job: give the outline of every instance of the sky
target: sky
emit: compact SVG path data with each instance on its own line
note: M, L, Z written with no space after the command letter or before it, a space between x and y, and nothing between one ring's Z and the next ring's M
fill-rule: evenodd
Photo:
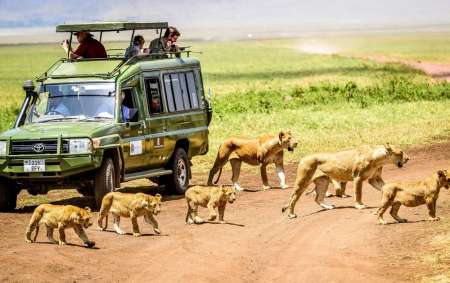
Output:
M320 30L353 29L400 27L413 29L421 26L450 25L450 0L335 0L277 0L272 1L250 0L174 0L170 1L150 0L97 0L93 1L67 0L62 1L50 0L0 0L0 37L20 34L53 33L55 24L97 21L167 21L181 29L184 34L209 38L235 33L239 34L252 32L287 33L309 30Z

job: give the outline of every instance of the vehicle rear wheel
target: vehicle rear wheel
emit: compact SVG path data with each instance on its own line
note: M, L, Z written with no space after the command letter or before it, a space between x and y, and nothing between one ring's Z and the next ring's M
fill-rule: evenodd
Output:
M0 179L0 211L5 212L12 211L16 208L17 200L17 196L19 192L17 185L15 182L6 179Z
M97 207L100 208L102 201L103 197L108 193L114 191L116 187L115 169L113 160L110 158L105 158L101 166L96 173L95 176L94 186L95 190L95 199Z
M176 148L175 152L169 165L169 167L173 172L171 175L163 176L163 180L165 185L167 189L177 194L184 194L187 189L189 184L190 168L190 163L187 154L183 148Z

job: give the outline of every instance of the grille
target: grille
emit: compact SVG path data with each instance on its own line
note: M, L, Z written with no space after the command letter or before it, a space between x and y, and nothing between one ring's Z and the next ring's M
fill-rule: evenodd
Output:
M52 140L43 140L11 141L11 155L28 154L57 154L57 145L58 143L56 139ZM62 153L68 153L69 149L69 145L67 140L64 140L63 143Z

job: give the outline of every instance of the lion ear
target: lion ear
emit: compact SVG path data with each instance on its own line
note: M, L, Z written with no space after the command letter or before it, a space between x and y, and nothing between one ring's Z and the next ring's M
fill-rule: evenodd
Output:
M91 213L91 211L90 207L86 206L84 209L88 212Z
M286 134L282 131L280 131L279 133L279 137L278 135L280 142L281 142L283 138L285 135Z
M384 145L386 149L388 152L392 152L392 148L390 144L391 143L387 143Z
M162 199L162 195L158 193L155 195L155 199L156 198L161 201Z

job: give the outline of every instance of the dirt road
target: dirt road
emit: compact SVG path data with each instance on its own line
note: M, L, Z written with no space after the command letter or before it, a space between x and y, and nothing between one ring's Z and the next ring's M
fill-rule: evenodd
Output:
M428 62L424 62L417 60L410 60L395 58L387 56L377 55L367 56L368 59L384 63L400 63L422 71L429 76L437 80L444 80L450 82L450 65L446 64L441 64Z
M260 185L259 176L248 173L242 175L242 185L256 192L239 193L237 201L227 207L225 218L229 224L184 225L186 207L183 199L173 198L163 203L163 212L157 217L163 234L154 236L151 227L140 221L141 230L145 235L139 238L129 235L121 236L111 232L100 232L92 228L88 229L88 236L97 242L97 249L89 249L78 246L81 242L72 231L67 231L68 241L74 245L60 246L48 244L44 233L40 233L37 244L25 244L24 232L31 213L27 210L9 214L0 214L0 281L83 281L98 280L102 281L163 282L359 282L397 282L411 279L411 272L419 270L413 265L402 265L402 261L410 261L417 250L406 253L414 241L443 224L420 221L427 217L425 207L400 209L400 215L409 219L412 223L381 226L377 224L372 208L360 211L350 207L353 199L327 199L338 206L336 210L324 211L308 196L302 197L296 210L300 218L290 220L280 211L283 204L288 200L291 190L274 189L266 192L259 191ZM450 167L450 143L408 151L412 158L405 168L399 169L389 165L384 174L386 180L421 179L437 169ZM438 203L438 216L450 218L450 192L444 190ZM378 192L365 184L363 198L369 207L377 207L380 197ZM290 185L294 181L296 164L289 164L287 176ZM125 218L121 224L126 231L131 232L131 225ZM228 169L221 180L229 180ZM350 183L348 193L354 194ZM386 220L393 222L388 214ZM272 174L272 184L276 181ZM201 215L207 214L203 208Z

